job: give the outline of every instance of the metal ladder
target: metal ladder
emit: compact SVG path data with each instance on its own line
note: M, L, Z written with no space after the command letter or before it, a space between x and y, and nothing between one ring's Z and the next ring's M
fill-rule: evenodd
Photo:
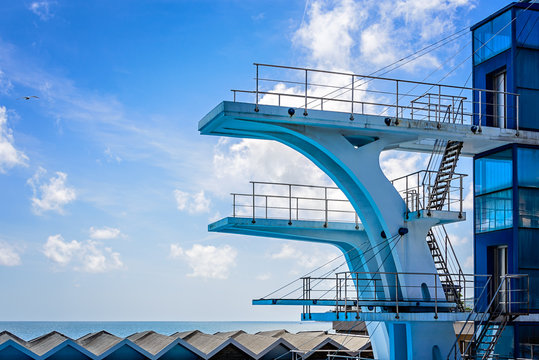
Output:
M454 141L447 141L445 148L436 176L433 187L431 188L427 206L427 210L441 210L448 195L450 189L450 185L460 154L464 142Z
M487 359L491 356L498 341L501 335L507 324L510 320L510 316L500 314L499 316L492 315L489 319L486 324L480 325L478 326L482 326L480 334L478 336L478 340L474 345L475 356L473 358L483 359Z
M428 167L436 166L436 155L444 149L440 162L434 183L429 194L428 203L426 207L429 214L431 210L441 210L450 192L450 184L459 158L463 143L456 141L446 141L437 140L429 163ZM465 307L463 302L460 298L460 288L455 283L450 274L448 266L449 257L448 253L453 256L453 266L458 276L463 275L459 262L454 252L445 228L442 224L440 227L443 239L438 239L432 228L429 231L426 239L447 300L455 302L459 311L464 311ZM440 241L445 241L445 258L440 246Z

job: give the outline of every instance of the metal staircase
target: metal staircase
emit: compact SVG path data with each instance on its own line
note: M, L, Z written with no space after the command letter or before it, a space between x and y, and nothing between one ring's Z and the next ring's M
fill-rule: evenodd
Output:
M454 141L447 141L434 182L432 189L431 189L427 207L428 210L441 210L444 204L449 195L449 186L455 170L463 144L462 142Z
M464 304L461 298L459 286L456 285L450 274L456 274L463 275L463 273L448 236L445 227L441 224L437 233L431 228L428 233L426 239L447 300L455 302L459 311L464 311ZM428 200L427 211L436 210L441 210L445 202L449 199L450 193L450 186L463 144L462 142L454 141L445 141L437 140L432 154L428 166L432 168L436 167L438 154L443 153L439 162L438 171L435 176ZM449 262L452 262L453 269L449 270ZM426 182L431 183L431 179L424 179L424 183ZM442 252L441 243L446 244Z
M486 289L492 289L493 278L488 280L479 296L475 298L475 304L462 329L464 329L468 323L474 323L474 331L470 342L461 347L458 342L462 335L462 330L458 335L454 345L446 359L467 359L465 360L479 359L484 360L493 358L496 345L507 325L521 315L529 315L529 280L527 275L504 275L499 278L499 284L493 293Z

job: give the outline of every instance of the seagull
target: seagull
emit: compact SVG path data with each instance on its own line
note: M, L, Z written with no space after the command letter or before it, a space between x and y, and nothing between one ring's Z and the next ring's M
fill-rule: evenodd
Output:
M40 99L39 98L38 96L31 95L33 96L25 96L18 99L30 100L32 98Z

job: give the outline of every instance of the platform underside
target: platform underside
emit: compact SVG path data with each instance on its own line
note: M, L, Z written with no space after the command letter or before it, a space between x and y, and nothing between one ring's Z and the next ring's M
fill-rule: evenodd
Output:
M435 139L451 140L465 142L461 155L470 156L510 143L525 144L537 144L539 140L539 132L521 131L517 134L515 130L490 127L483 127L481 132L472 133L470 124L439 123L432 121L421 120L399 119L397 126L394 119L389 127L385 122L386 116L367 115L355 114L354 122L350 120L350 114L341 112L316 110L310 109L307 116L302 116L300 110L292 117L288 115L288 107L283 107L268 105L259 105L259 111L255 113L255 105L250 103L230 102L225 101L218 105L199 122L199 129L202 134L209 135L249 138L271 138L271 133L280 129L304 127L315 127L338 128L345 137L352 143L357 146L374 141L383 137L392 137L391 144L387 146L385 150L396 149L417 152L432 152ZM261 136L264 132L268 136Z

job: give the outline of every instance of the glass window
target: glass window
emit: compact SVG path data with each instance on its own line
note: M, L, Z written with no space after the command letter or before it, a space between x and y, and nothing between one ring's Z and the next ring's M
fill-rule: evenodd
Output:
M475 196L495 191L512 187L512 150L508 149L501 152L486 156L475 160Z
M517 148L518 170L518 180L519 186L530 187L539 187L539 149L521 148Z
M511 47L511 11L507 11L491 20L473 31L474 41L474 66Z
M475 228L475 232L478 233L508 228L512 227L513 223L512 193L512 189L507 189L509 190L500 191L476 197L475 200L475 219L476 223Z
M519 188L519 226L527 228L539 228L539 189L527 189Z
M539 47L539 12L531 10L526 11L523 9L518 9L516 13L516 34L517 44L519 45L536 48Z

